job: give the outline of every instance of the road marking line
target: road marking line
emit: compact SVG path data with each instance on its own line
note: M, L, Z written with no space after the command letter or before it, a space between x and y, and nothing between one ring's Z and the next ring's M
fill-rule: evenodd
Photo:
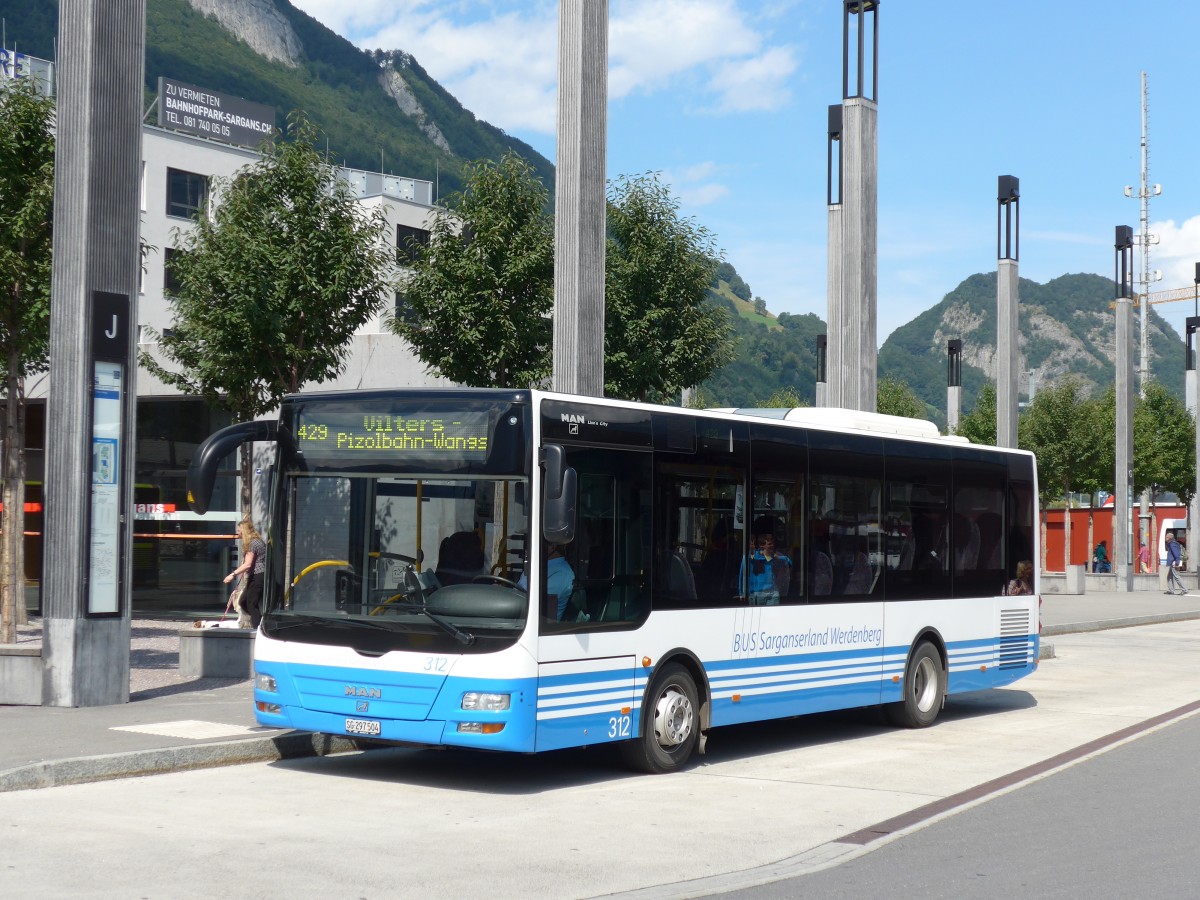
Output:
M140 725L116 726L109 729L114 730L178 738L188 738L200 740L235 735L246 735L258 733L261 728L216 723L194 720L179 721Z

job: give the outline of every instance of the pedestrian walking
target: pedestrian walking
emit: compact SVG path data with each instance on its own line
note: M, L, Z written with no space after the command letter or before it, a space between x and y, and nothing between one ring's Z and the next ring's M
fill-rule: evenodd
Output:
M250 617L250 627L257 629L262 617L261 604L267 547L261 536L250 520L246 519L238 523L238 533L241 539L242 563L223 580L227 584L241 576L245 576L246 582L240 597L240 606Z
M1167 565L1168 569L1166 594L1187 594L1188 590L1177 572L1183 565L1181 547L1176 539L1173 531L1168 531L1166 535Z
M1141 573L1146 574L1150 573L1150 551L1148 546L1144 541L1139 545L1138 558Z

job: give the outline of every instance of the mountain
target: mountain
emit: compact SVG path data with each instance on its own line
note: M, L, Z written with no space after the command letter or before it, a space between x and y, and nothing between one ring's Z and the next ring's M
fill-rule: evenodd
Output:
M1092 391L1103 391L1115 379L1115 312L1112 306L1113 280L1090 274L1069 274L1042 284L1023 278L1019 281L1020 388L1023 399L1028 395L1028 372L1033 371L1035 385L1046 385L1070 373L1082 378ZM995 380L996 305L997 285L995 272L971 275L935 305L892 333L879 350L879 373L907 383L944 423L946 396L946 345L949 338L963 339L963 410L968 412L985 381ZM1176 333L1151 306L1149 317L1150 373L1176 397L1184 398L1184 344ZM1138 364L1139 329L1135 310L1134 341L1134 366Z
M401 51L363 51L283 0L147 0L146 75L147 108L154 97L160 75L274 107L280 124L292 110L303 109L326 137L332 159L348 166L434 181L440 196L461 188L463 164L483 158L497 160L509 149L525 158L553 192L554 166L531 147L474 116L430 76L413 57ZM5 20L7 43L31 55L53 60L59 0L0 0L0 17Z

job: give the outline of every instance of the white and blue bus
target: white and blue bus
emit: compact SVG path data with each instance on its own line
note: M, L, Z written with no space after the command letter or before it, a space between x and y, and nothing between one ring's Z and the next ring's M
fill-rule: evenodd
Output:
M617 742L629 763L648 772L667 772L683 766L717 726L853 707L881 706L896 725L932 725L948 695L1006 685L1034 671L1039 647L1039 594L1007 597L1005 587L1020 560L1037 570L1035 462L1030 454L941 437L932 423L832 409L699 411L527 390L417 389L293 395L284 400L278 421L235 425L214 434L198 449L187 480L194 510L203 513L218 463L244 441L276 441L263 621L255 643L255 707L260 724L391 742L526 752ZM767 564L751 545L774 541L776 556Z

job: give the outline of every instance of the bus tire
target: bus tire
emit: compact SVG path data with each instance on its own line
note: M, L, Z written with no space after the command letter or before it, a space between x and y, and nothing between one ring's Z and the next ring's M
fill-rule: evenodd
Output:
M908 661L902 686L903 700L885 706L886 717L893 725L910 728L924 728L933 724L941 710L944 700L946 688L946 674L940 654L932 642L922 641L914 650Z
M667 665L653 681L645 696L642 709L640 737L620 744L621 755L626 764L635 770L651 774L662 774L676 771L688 762L696 748L699 736L699 710L698 693L693 678L684 666L673 663Z

